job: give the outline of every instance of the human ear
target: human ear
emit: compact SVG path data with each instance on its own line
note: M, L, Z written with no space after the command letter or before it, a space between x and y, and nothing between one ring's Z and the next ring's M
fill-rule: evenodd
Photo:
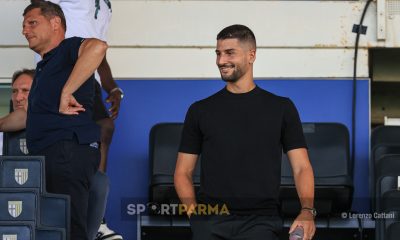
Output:
M250 49L248 54L249 58L249 63L252 64L253 64L256 59L256 51L255 49L251 49L251 51Z
M58 30L62 28L61 23L61 18L57 16L54 17L50 20L53 30Z

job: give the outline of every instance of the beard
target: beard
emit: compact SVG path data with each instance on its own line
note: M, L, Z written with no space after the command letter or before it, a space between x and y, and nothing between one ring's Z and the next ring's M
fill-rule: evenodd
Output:
M228 67L233 69L233 74L232 72L229 76L228 74L224 75L220 70L221 77L224 82L228 82L233 83L237 82L243 74L241 68L238 67L232 64L223 64L225 65L220 65L219 68Z

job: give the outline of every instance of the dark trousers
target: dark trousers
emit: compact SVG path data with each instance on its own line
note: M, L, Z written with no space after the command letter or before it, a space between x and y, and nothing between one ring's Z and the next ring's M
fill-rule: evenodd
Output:
M255 215L245 216L232 215L224 216L200 216L192 215L190 221L192 232L192 240L279 240L279 234L282 229L282 220L280 217L262 216Z
M100 152L98 148L89 146L89 144L83 145L78 144L75 138L72 140L64 140L57 142L35 155L45 155L46 187L47 191L51 193L68 194L71 199L71 227L70 240L87 240L87 214L90 183L98 167L100 159Z

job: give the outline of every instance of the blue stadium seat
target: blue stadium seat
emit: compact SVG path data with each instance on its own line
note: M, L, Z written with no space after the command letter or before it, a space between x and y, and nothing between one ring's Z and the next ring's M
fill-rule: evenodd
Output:
M319 215L333 215L350 210L352 202L353 188L352 174L350 171L351 164L349 150L349 134L347 129L344 125L337 123L303 123L302 125L308 148L309 157L314 171L315 181L315 205ZM296 216L299 212L301 207L295 187L292 171L289 161L285 153L282 157L280 199L283 216Z
M35 188L40 189L41 193L45 190L44 171L44 157L38 156L20 156L22 157L14 156L0 156L0 188Z
M69 196L65 195L45 193L47 194L41 194L39 203L40 207L40 226L45 227L50 227L61 228L67 230L64 232L69 233L70 225L70 201Z
M31 189L24 190L20 189L16 190L10 189L6 189L2 188L4 189L0 189L0 221L36 221L37 216L38 202L38 191L30 190Z
M44 166L44 157L38 156L24 156L26 153L26 143L24 137L25 131L14 133L9 133L5 135L4 153L16 156L0 156L0 233L4 233L3 240L30 240L65 240L69 238L70 222L70 201L69 196L57 194L52 194L46 193Z
M67 240L66 233L65 229L59 228L40 227L37 227L35 233L35 240Z
M4 189L4 188L0 190L0 206L5 206L2 210L0 207L0 225L4 223L7 227L18 226L22 222L26 224L19 228L22 228L25 234L27 228L31 229L35 229L32 239L54 240L63 239L61 240L68 239L68 235L70 227L69 224L70 215L69 210L69 197L64 195L46 193L41 195L39 199L36 199L40 192L29 189L25 190L21 189ZM21 240L26 238L17 238Z
M25 156L29 154L26 143L26 134L25 130L20 130L22 131L10 132L5 132L3 135L3 155L12 156Z
M18 222L13 222L12 224L8 223L1 222L0 225L0 239L5 240L35 240L34 237L34 226L32 223Z
M179 201L174 186L174 174L176 162L181 136L183 125L182 123L162 123L153 126L150 133L149 152L151 182L150 183L150 201L158 203L178 203ZM195 170L193 174L193 182L197 190L200 183L200 158L197 162Z

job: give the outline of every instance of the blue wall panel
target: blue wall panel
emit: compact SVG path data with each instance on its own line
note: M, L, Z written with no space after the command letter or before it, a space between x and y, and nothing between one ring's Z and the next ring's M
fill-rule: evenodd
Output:
M192 102L206 97L216 92L225 85L221 80L142 80L126 81L117 81L125 93L119 117L116 122L116 130L110 151L107 172L111 181L111 186L106 216L108 224L123 234L126 239L136 239L136 222L123 220L123 214L126 210L126 206L121 206L121 200L125 198L133 198L141 202L146 201L148 193L149 176L148 145L149 132L152 126L161 122L182 122L187 109ZM289 97L293 100L299 111L302 122L339 122L345 124L351 133L351 104L352 84L351 80L294 80L258 80L257 84L261 87L276 94ZM355 181L356 185L354 210L363 211L368 211L368 164L369 132L369 80L359 80L357 84L358 88L357 107L357 133Z

